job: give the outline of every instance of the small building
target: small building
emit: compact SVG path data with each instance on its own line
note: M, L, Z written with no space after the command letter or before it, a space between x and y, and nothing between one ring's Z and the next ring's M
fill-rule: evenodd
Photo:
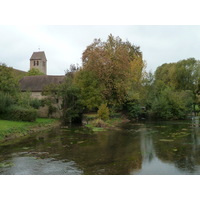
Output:
M30 92L31 94L31 98L41 100L46 98L46 96L42 95L43 89L47 86L51 84L61 84L64 80L65 76L58 76L42 75L39 75L35 76L26 76L21 79L19 83L20 83L20 86L21 92ZM51 117L56 118L60 118L62 114L61 109L60 111L62 101L58 99L55 100L57 100L55 104L52 105L56 108L56 112L52 113ZM49 115L49 110L48 106L43 106L45 107L40 107L38 113L39 117L48 117Z
M44 51L40 51L38 52L33 52L33 53L30 59L30 69L34 68L38 69L38 70L46 75L47 73L47 61L46 56Z
M64 80L65 76L46 75L47 67L46 62L47 60L44 52L40 52L34 52L31 57L30 62L30 69L35 68L39 69L41 72L45 74L45 75L28 76L24 76L19 82L21 92L30 92L33 99L37 99L41 100L46 98L47 97L42 95L43 89L47 86L53 84L61 84ZM39 117L48 117L49 111L48 113L48 108L49 107L46 106L39 108ZM53 113L51 117L59 118L62 114L61 110L57 109L58 110L54 113ZM58 108L59 108L61 104L60 100L58 99L56 103L56 104L53 105Z

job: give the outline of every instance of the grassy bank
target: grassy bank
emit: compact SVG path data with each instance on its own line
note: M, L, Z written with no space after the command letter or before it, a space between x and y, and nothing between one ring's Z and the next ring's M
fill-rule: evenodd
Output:
M58 124L58 120L54 119L38 118L35 120L37 121L31 122L16 121L0 120L0 140L4 140L5 138L12 137L16 137L25 135L31 132L35 132L37 131L44 130L55 125L56 124Z

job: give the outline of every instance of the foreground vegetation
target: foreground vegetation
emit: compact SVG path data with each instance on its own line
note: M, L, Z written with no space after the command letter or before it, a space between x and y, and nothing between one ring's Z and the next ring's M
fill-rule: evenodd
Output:
M25 135L31 132L43 130L51 127L58 123L58 120L54 119L37 118L36 121L32 122L15 121L1 120L0 121L0 140L2 140L9 137L17 137Z

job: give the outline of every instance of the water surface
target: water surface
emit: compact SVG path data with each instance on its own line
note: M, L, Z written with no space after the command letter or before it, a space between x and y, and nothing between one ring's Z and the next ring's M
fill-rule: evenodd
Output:
M35 134L25 138L20 139L19 141L12 144L0 146L0 174L23 174L27 175L31 174L36 175L56 174L65 175L87 174L112 175L112 174L119 175L154 175L158 174L163 175L173 175L200 174L200 129L191 127L189 121L177 122L149 122L129 123L124 125L121 130L101 132L94 133L89 129L81 127L75 127L68 129L57 129L47 132Z

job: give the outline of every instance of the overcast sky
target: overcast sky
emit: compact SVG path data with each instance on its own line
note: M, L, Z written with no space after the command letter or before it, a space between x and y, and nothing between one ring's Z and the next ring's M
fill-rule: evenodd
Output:
M159 66L164 63L175 62L192 57L200 60L200 26L166 26L168 25L158 26L144 25L140 26L136 25L128 26L83 26L85 25L80 26L76 25L72 26L67 25L59 26L8 26L0 25L0 62L6 63L7 65L21 70L28 71L29 69L29 59L34 51L45 51L47 59L47 73L50 75L60 75L64 74L65 70L69 68L70 64L77 64L81 65L81 56L86 47L92 43L95 38L100 38L104 41L106 40L109 34L113 34L116 38L117 35L125 41L127 40L133 44L139 46L147 63L147 71L154 71Z

